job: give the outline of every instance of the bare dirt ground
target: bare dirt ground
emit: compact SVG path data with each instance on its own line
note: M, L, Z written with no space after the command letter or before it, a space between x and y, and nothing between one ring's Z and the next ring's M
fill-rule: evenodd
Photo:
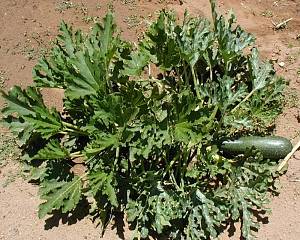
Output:
M31 70L40 55L46 52L49 47L49 41L55 38L60 20L73 24L75 28L81 28L87 30L92 23L102 17L109 5L116 11L117 24L123 30L122 35L127 39L136 41L147 22L155 16L155 11L163 7L175 9L181 16L186 8L194 15L210 17L210 9L208 0L165 1L161 0L116 0L112 1L100 0L65 1L45 0L0 0L0 83L5 90L16 84L24 86L32 83ZM272 59L278 73L288 79L290 83L287 93L286 110L277 121L276 134L292 139L293 143L299 140L300 130L299 116L300 76L300 0L225 0L218 3L220 8L225 14L231 7L236 14L240 25L256 36L259 48L264 58ZM60 218L51 217L45 221L38 219L36 210L39 202L37 195L37 187L25 182L21 177L18 162L11 160L16 158L17 153L7 132L2 127L0 134L0 240L59 239L68 240L99 239L99 232L93 225L89 219L78 216L71 218L64 216ZM270 206L272 213L268 219L263 219L263 224L257 235L257 239L268 240L300 240L300 151L291 160L287 174L281 178L282 189L279 197L274 197ZM103 239L119 239L122 234L124 239L130 239L130 232L126 230L125 233L117 234L117 229L107 229ZM52 105L59 105L60 92L51 91L45 93L48 103ZM289 18L293 18L284 29L274 31L272 21L277 24ZM237 225L236 234L226 232L221 236L221 240L232 239L239 239L239 230Z

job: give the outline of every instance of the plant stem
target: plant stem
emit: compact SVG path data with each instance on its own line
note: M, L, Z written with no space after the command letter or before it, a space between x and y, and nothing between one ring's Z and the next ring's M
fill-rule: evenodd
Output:
M182 88L182 81L183 83L182 77L179 71L178 67L175 67L175 69L178 79L179 90L183 89Z
M210 72L210 80L213 81L213 77L212 66L210 64L209 68Z
M216 1L214 0L210 0L211 8L213 23L215 31L217 27L217 15L218 17L216 10Z
M175 176L178 177L178 174L181 178L180 173L181 175L182 165L181 167L182 163L182 156L179 156L178 160L179 160L177 165L176 168L175 172ZM182 153L181 149L180 147L178 152Z
M88 133L83 131L78 127L70 123L66 122L63 121L62 123L65 128L64 130L68 131L66 132L71 132L76 133L80 135L88 135ZM66 131L61 131L64 132Z
M229 63L230 63L227 59L225 60L224 56L223 58L225 62L225 71L224 75L227 76L228 76L229 67Z
M190 161L188 161L190 157L191 150L189 151L186 150L188 149L185 149L183 155L184 160L182 169L181 170L181 174L182 172L183 176L185 176L187 167L188 167L188 162ZM182 174L180 177L181 180L182 176Z
M115 153L115 157L112 168L113 168L114 171L118 170L117 169L119 158L120 151L120 147L117 147Z
M148 67L148 76L150 79L151 75L151 67L149 62Z
M211 60L208 56L208 58L207 61L208 59L209 71L211 83L213 80L213 76L212 65ZM203 82L203 78L201 77L202 82ZM206 51L207 55L208 55L208 51Z
M193 80L196 93L198 99L200 99L200 95L198 89L198 87L199 83L198 83L194 69L193 65L192 67L191 65L191 69Z
M86 135L86 136L89 134L83 131L75 130L76 129L65 128L66 131L80 135Z
M66 131L60 131L59 134L62 134L65 135L69 133Z
M70 154L70 157L73 158L83 157L86 156L79 151L76 152L74 152Z
M166 160L166 165L167 165L165 169L166 169L163 175L163 179L166 175L166 173L167 175L170 171L175 162L179 159L179 151L174 157L168 164Z
M187 71L187 67L184 61L183 62L183 70L185 79L185 83L188 87L188 81L189 83L188 78Z
M217 113L219 109L219 107L217 104L214 108L213 112L212 113L209 118L209 123L207 125L209 129L212 125L215 119Z
M241 104L245 102L253 95L256 90L257 89L253 89L240 103L233 108L231 112L233 113L234 112L239 108Z
M62 123L64 126L78 130L80 130L80 128L70 123L62 121Z
M105 77L107 85L109 89L109 93L113 92L112 91L112 86L111 82L109 78L109 68L111 60L108 61L110 62L106 62L105 67Z
M177 190L180 190L180 188L177 183L176 179L173 173L172 172L170 176L171 178L171 179Z

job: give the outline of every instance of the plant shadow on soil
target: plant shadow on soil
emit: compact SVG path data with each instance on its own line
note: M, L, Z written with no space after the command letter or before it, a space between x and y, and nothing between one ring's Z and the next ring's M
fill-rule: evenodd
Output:
M235 221L231 219L232 220L229 220L224 224L222 228L219 229L219 232L228 236L229 240L230 239L237 235L237 231L239 235L241 230L237 230L237 227L240 227L240 223ZM269 222L269 218L270 217L266 216L266 211L259 211L255 210L254 212L253 210L253 215L256 219L256 221L260 224L268 224ZM258 231L258 229L251 227L251 229L252 231L257 233ZM239 240L245 240L245 238L240 235Z
M44 230L49 230L62 224L72 225L83 219L89 215L89 205L86 199L83 199L71 213L62 213L59 211L54 211L52 216L45 220ZM125 240L125 227L126 227L124 219L124 214L120 212L116 212L114 218L114 220L111 226L111 230L116 230L116 234L118 235L119 239ZM227 222L224 226L224 228L220 229L220 232L226 233L228 236L230 238L236 235L237 229L236 222L232 220ZM268 224L269 220L268 216L265 216L266 212L264 211L254 211L253 213L256 218L257 222L264 224ZM156 239L166 240L169 239L165 236L158 236L154 232L150 235ZM253 228L252 231L256 232L259 230ZM246 239L241 236L239 239L244 240ZM132 231L131 227L129 227ZM100 229L99 232L100 235Z
M57 210L52 212L52 216L45 220L44 230L49 230L55 227L59 227L60 224L64 224L71 225L78 223L77 222L82 220L89 215L90 206L87 200L83 199L71 213L62 213L61 211ZM114 217L114 219L113 223L111 227L112 230L116 229L117 234L120 239L125 240L125 229L124 214L122 213L116 213ZM99 229L99 236L101 232Z
M120 239L125 240L125 234L124 236L125 230L124 214L122 213L117 213L114 219L115 220L113 226L112 224L112 229L116 229L117 234Z
M72 225L85 218L89 213L89 206L86 200L82 200L77 206L71 213L61 213L63 212L57 210L52 213L53 215L47 219L45 221L44 230L49 230L55 227L58 227L60 223L61 224L65 224Z

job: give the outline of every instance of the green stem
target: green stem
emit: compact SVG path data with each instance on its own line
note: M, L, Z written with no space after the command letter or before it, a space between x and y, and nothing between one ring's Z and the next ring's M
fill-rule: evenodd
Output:
M88 135L88 133L83 131L78 127L70 123L62 121L62 123L65 128L64 130L69 131L67 132L72 132L82 135Z
M178 83L179 87L179 91L181 91L182 87L182 81L183 83L182 77L179 71L178 67L175 67L175 71L176 71L179 82L178 80L179 85Z
M207 126L209 130L212 125L214 121L219 108L219 107L217 104L214 108L214 109L210 117L209 118L209 124L208 122Z
M217 16L216 5L216 1L214 0L210 0L211 8L213 22L214 28L215 31L217 27L217 18L218 14Z
M231 111L231 113L233 113L245 102L253 95L256 90L257 89L253 89L245 98L234 107ZM215 132L218 132L221 127L221 126L223 122L223 120L226 115L226 109L225 109L222 114L221 116L221 120L220 118L219 123L217 127L217 131Z
M215 133L218 133L221 128L221 127L223 123L224 118L226 115L227 106L224 110L223 108L223 112L220 108L221 112L221 117L218 123L218 126L216 128Z
M198 150L199 149L195 148L193 154L191 149L189 157L189 160L188 158L189 164L197 154Z
M111 93L113 89L112 90L112 85L110 80L109 79L109 65L110 67L111 60L110 60L104 65L106 65L105 68L105 74L107 85L109 89L109 93Z
M79 151L76 152L74 152L70 154L70 157L73 158L83 157L86 156Z
M170 171L170 170L174 164L179 158L179 151L174 157L168 164L166 160L166 165L167 165L166 169L163 175L163 179Z
M209 57L207 58L209 67L210 79L212 83L213 80L213 73L211 60ZM208 55L209 55L207 50L206 52L208 57ZM201 79L202 81L204 80L202 79Z
M233 113L234 112L240 107L242 103L246 102L254 93L256 90L257 89L253 89L240 103L233 108L231 112Z
M182 164L182 156L179 156L179 160L177 165L176 168L175 172L175 176L178 177L179 174L179 177L181 177L180 174L181 174ZM180 150L179 152L181 152Z
M66 127L72 128L73 129L80 130L80 128L70 123L62 121L62 124Z
M223 75L228 76L228 72L229 68L228 70L229 66L229 61L225 60L224 57L223 58L225 62L225 74Z
M185 149L183 155L184 159L182 171L182 174L180 179L183 178L181 177L186 175L187 166L188 168L189 159L191 151L192 150L188 151Z
M115 171L116 169L118 164L120 149L120 147L117 147L116 150L115 155L114 166L113 167Z
M200 95L198 89L198 87L199 83L198 83L194 69L193 65L192 67L191 65L191 69L193 80L196 93L198 99L200 99Z
M59 134L67 135L69 133L66 131L60 131Z
M183 69L185 80L185 82L186 86L190 85L188 84L189 82L187 72L187 67L184 61L183 62Z
M173 173L172 172L170 176L171 178L171 179L177 190L181 190L176 181L176 179Z
M75 134L88 136L88 133L80 130L70 129L71 128L66 128L64 129L68 132L75 133Z

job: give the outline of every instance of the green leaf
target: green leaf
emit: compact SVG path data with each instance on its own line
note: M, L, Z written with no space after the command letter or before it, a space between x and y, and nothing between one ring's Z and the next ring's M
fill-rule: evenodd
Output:
M88 178L89 180L90 190L93 196L96 198L98 194L106 195L109 201L113 206L118 207L118 203L117 198L116 191L115 189L116 185L113 174L108 174L102 171L97 171L89 174Z
M214 202L206 197L200 190L196 190L196 197L194 205L189 215L188 221L188 225L185 230L185 232L190 239L205 239L209 237L215 238L218 234L216 226L225 220L225 216Z
M109 79L113 65L112 61L115 57L116 53L122 46L120 39L114 36L116 27L112 13L108 13L104 19L104 25L96 24L92 30L91 34L85 37L80 31L73 33L72 28L67 25L63 22L60 28L61 33L58 37L57 42L50 57L41 59L34 69L33 74L34 80L37 86L49 87L64 88L66 96L71 99L75 99L90 95L96 95L107 91L107 87L111 89L111 84Z
M188 142L192 139L191 138L195 137L195 135L192 129L193 124L186 122L180 122L182 123L177 123L174 128L174 136L176 141Z
M31 180L35 180L35 181L39 180L40 181L44 181L44 180L47 176L47 172L49 169L49 165L48 167L46 162L44 162L39 166L37 167L31 166L30 171L29 179Z
M73 79L68 80L69 87L66 90L66 95L71 99L83 97L87 95L95 95L98 93L103 93L105 90L105 80L107 70L103 64L103 61L100 56L100 52L95 52L94 55L90 56L87 51L78 51L75 55L70 61L73 67L76 72L74 75Z
M242 216L242 229L241 227L243 237L246 239L254 239L253 232L252 234L252 229L258 229L258 225L255 219L254 215L251 211L247 199L254 200L255 203L258 203L253 195L253 191L247 189L249 188L238 188L236 192L239 203ZM262 205L260 204L260 202L258 206Z
M18 139L17 141L20 146L22 146L28 142L32 135L34 130L34 126L29 122L25 122L23 118L16 118L10 115L11 116L5 117L6 118L2 119L1 124L3 121L3 125L10 129L10 131L18 137Z
M116 29L116 26L114 22L114 17L112 13L108 12L104 18L103 20L104 24L103 28L99 26L99 40L101 49L102 57L106 59L106 63L107 67L114 54L116 50L116 49L120 43L118 38L114 38L114 34Z
M40 93L37 89L32 87L28 87L26 90L22 90L19 86L15 86L7 94L3 91L1 91L2 97L6 100L7 104L7 105L4 109L3 107L2 113L7 116L8 115L14 113L18 113L20 117L21 116L35 115L35 111L34 107L39 108L45 108L45 106L43 102L42 97Z
M233 79L227 76L224 76L223 78L219 80L220 88L219 104L222 105L223 111L227 109L230 106L235 105L235 103L242 101L245 96L246 98L247 92L247 88L246 84L242 83L236 86Z
M173 67L178 66L180 59L179 51L178 46L176 42L175 23L176 19L174 14L170 12L162 11L161 12L156 22L152 23L151 25L146 33L147 38L140 44L142 49L147 51L151 54L151 58L154 63L157 63L162 70L165 71L171 70Z
M150 59L149 53L142 48L138 51L135 51L131 53L131 59L129 60L124 60L124 69L122 72L123 75L128 76L140 76L142 73L145 67L147 66Z
M4 119L9 125L12 131L19 134L24 142L28 140L32 134L36 132L40 134L43 138L47 139L56 134L62 129L62 125L59 113L54 109L49 109L44 105L42 97L40 93L37 89L33 87L29 87L25 90L21 90L19 87L15 87L7 93L2 92L4 98L6 99L7 105L2 111L4 115L9 117ZM18 117L14 117L10 114L17 114Z
M61 125L60 117L56 111L51 112L43 111L41 115L39 113L36 117L26 116L25 115L24 120L31 123L33 127L36 132L40 133L43 138L48 139L53 136L60 132L62 128L62 123Z
M213 14L214 18L215 35L218 41L219 49L219 53L225 63L225 71L228 72L237 66L234 66L234 61L238 61L238 60L243 58L242 53L241 55L242 50L249 46L253 45L255 38L250 34L246 32L239 26L235 26L236 20L235 16L231 11L227 22L224 16L216 14L215 5L212 5L214 10Z
M34 157L33 159L41 159L39 160L48 159L64 159L69 157L70 155L67 149L61 146L59 141L57 140L52 140L54 139L50 140L45 147L38 151L38 152Z
M184 60L192 66L194 66L211 45L214 40L210 29L210 25L208 20L191 18L190 19L186 11L184 18L183 27L182 25L182 30L178 35L178 43L180 51L180 54Z
M85 154L88 156L93 156L99 153L105 149L111 147L117 147L119 143L119 136L117 135L107 134L104 133L96 135L95 139L88 144L88 145L84 150Z
M66 88L66 79L72 79L73 74L70 70L69 59L74 56L75 52L79 50L81 43L83 39L82 35L80 31L73 33L72 27L70 27L63 21L60 26L60 33L57 38L57 41L52 50L51 55L47 58L43 57L39 60L37 65L33 68L33 79L36 86L41 87L62 88Z
M65 50L68 55L71 56L74 54L75 50L76 43L74 40L73 34L72 27L68 26L63 20L60 25L60 33L58 36L58 40L61 44L62 46Z
M272 66L268 63L264 63L259 60L258 51L256 48L253 48L251 58L250 57L249 62L250 64L252 77L253 91L257 91L257 90L261 89L267 85L270 80L271 74L273 70Z
M60 210L65 213L72 211L76 206L81 199L82 187L82 179L76 176L69 182L62 181L60 182L53 180L48 181L46 180L42 182L40 187L39 194L42 200L45 200L45 202L41 203L39 207L39 211L38 214L39 218L44 218L48 214L49 214L54 210Z
M228 128L229 131L232 127L234 129L233 131L241 130L246 129L251 129L253 128L253 124L251 120L246 117L240 116L235 116L229 115L224 117L224 127Z
M63 54L59 53L58 54L53 56L49 61L45 57L39 60L37 64L33 69L33 78L34 82L37 87L44 87L59 88L63 88L65 87L64 78L65 80L65 75L68 75L68 72L64 69L58 69L65 64L65 60L58 56Z

